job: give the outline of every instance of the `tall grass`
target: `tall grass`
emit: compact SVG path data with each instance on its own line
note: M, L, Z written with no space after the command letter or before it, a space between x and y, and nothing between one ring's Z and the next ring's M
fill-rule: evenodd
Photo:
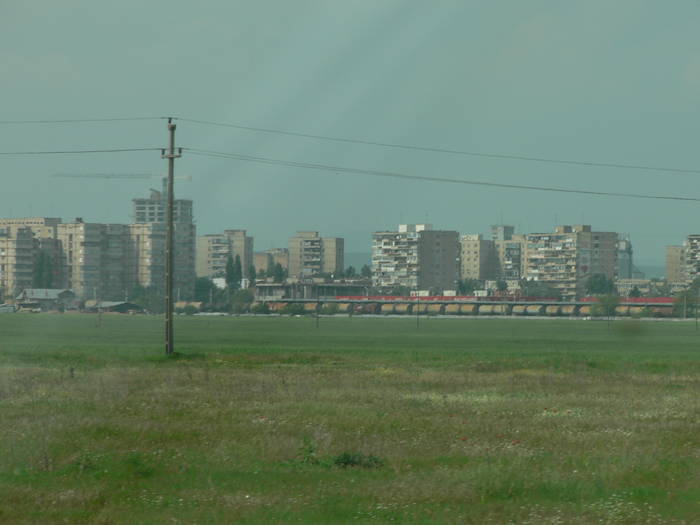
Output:
M520 320L427 320L417 329L409 319L322 319L319 328L306 318L177 318L178 359L163 358L161 321L146 317L106 316L100 328L89 315L6 316L0 317L0 523L343 523L347 522L458 523L696 523L700 514L700 436L697 423L700 412L699 337L691 325L655 323L630 331L609 330L605 323Z

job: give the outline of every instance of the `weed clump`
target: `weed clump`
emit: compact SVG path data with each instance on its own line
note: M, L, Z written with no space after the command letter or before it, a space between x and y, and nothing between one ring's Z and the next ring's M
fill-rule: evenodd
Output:
M334 466L345 468L351 467L368 468L379 468L384 465L384 461L379 457L372 455L367 455L359 453L345 452L332 458Z
M379 468L384 465L384 461L380 458L370 454L368 455L356 452L346 452L333 456L319 456L317 453L317 447L315 442L309 437L305 437L302 445L299 451L298 463L305 465L313 465L329 467L352 468L363 468L367 469L374 468Z

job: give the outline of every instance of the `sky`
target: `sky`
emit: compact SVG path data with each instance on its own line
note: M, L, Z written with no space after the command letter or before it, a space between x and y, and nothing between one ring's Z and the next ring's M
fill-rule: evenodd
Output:
M8 0L0 4L0 120L29 120L171 116L342 138L488 153L697 169L700 126L700 3L694 0L493 1L445 0L328 0L182 1ZM638 264L663 264L665 245L681 243L687 234L700 232L699 203L554 193L447 184L297 168L199 156L186 151L176 163L176 174L193 177L176 183L176 196L193 199L199 235L240 227L254 236L256 251L284 245L296 230L319 230L323 236L345 236L347 252L370 252L372 231L396 228L399 223L431 222L435 228L485 234L493 223L513 224L519 232L550 232L556 224L591 224L594 229L630 234ZM177 121L177 146L304 162L417 175L588 190L700 197L698 175L504 160L328 141ZM0 156L0 217L53 216L97 222L130 222L131 199L161 186L157 176L167 170L158 150L94 155ZM0 126L0 152L166 146L167 132L164 119L91 123ZM153 173L153 180L55 178L55 174L70 174Z

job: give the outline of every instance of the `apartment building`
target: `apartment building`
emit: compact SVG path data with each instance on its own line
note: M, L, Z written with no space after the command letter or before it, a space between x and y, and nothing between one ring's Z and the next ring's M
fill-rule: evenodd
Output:
M267 273L269 271L278 264L287 271L289 267L289 252L287 248L274 248L261 252L255 252L254 257L254 262L256 270L259 274L263 271Z
M677 245L673 246L666 246L666 281L679 283L687 281L687 271L684 245Z
M77 297L105 299L107 290L102 288L103 266L106 262L105 254L106 242L105 224L97 223L86 223L81 219L71 223L62 223L57 226L57 239L61 242L66 279L69 288L73 290Z
M596 274L602 274L611 279L615 277L617 262L617 232L593 232L590 225L577 225L573 226L557 226L553 233L526 234L526 249L525 278L546 282L558 290L564 299L570 300L584 295L586 282L589 277Z
M298 231L296 236L290 237L288 243L288 272L290 278L305 278L320 274L340 274L344 269L344 239L335 237L321 237L317 231Z
M19 227L1 226L0 231L0 302L12 301L24 288L32 288L35 251L35 244L33 232L30 227Z
M166 239L167 229L164 223L129 224L129 240L132 278L134 283L147 288L151 287L161 290L165 290ZM190 223L175 223L173 241L174 256L173 277L173 287L176 297L192 297L194 293L195 271L195 254L196 232L195 225Z
M234 259L238 256L240 258L243 277L248 277L250 267L254 264L254 238L246 235L246 230L236 229L229 229L220 234L209 234L197 237L196 256L196 273L198 277L221 277L225 275L227 261L229 256Z
M18 229L29 228L34 239L34 264L43 266L42 271L47 272L43 277L43 282L33 284L36 286L61 288L66 286L66 281L64 269L61 244L57 237L57 226L63 221L59 218L33 217L25 218L0 218L0 228L5 228L13 236Z
M700 234L692 234L687 236L683 249L685 266L685 278L688 282L692 282L696 278L700 277Z
M460 237L460 279L467 279L489 280L496 279L498 263L497 258L496 246L494 240L483 239L482 234L467 234Z
M163 223L167 222L166 212L167 208L167 195L165 191L152 190L149 198L136 198L132 199L133 212L132 215L135 223ZM193 201L188 199L175 199L173 203L173 219L175 223L193 223Z
M521 280L523 273L523 266L525 259L525 251L526 235L514 235L506 240L498 240L494 241L496 254L496 261L497 265L496 272L497 279L508 281L512 281Z
M400 224L397 231L385 231L373 233L372 258L372 277L373 285L379 287L404 287L417 290L436 289L454 289L459 273L460 244L458 231L433 230L431 224Z

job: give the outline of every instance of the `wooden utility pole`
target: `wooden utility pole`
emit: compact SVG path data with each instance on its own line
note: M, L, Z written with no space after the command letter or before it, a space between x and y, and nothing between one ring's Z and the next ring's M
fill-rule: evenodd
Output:
M168 159L166 222L167 220L166 245L165 286L165 351L166 355L172 355L174 351L173 310L174 236L174 160L182 156L182 147L176 152L175 146L175 133L176 125L172 122L172 118L168 118L169 146L167 150L162 150L162 158Z

